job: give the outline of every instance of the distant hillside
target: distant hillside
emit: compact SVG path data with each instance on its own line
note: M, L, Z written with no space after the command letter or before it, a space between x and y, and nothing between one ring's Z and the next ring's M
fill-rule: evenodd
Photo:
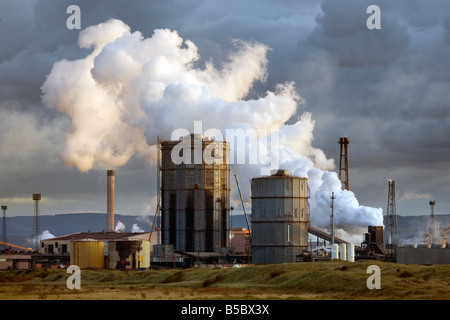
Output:
M89 231L101 231L106 229L106 213L73 213L68 214L44 215L40 217L40 228L41 232L47 231L54 236L59 236L73 233ZM399 238L407 242L416 241L416 243L421 243L423 233L430 224L430 215L423 216L398 216ZM9 243L25 246L30 246L29 240L32 234L33 220L33 216L18 216L14 217L7 217L7 234ZM124 227L123 232L133 232L133 225L143 231L150 231L153 216L138 216L122 215L116 214L115 219L116 227L120 222ZM247 227L244 214L239 215L233 214L231 221L231 227ZM435 220L439 222L442 228L450 224L450 215L436 215ZM248 221L251 222L250 216Z
M40 232L49 231L47 235L60 236L73 233L91 231L102 231L106 229L106 213L71 213L67 214L45 215L40 216ZM18 216L14 217L6 217L8 243L24 246L30 246L30 240L32 235L33 221L34 217L30 216ZM139 216L123 215L115 214L115 220L116 228L119 224L125 228L119 230L123 232L146 231L150 231L153 220L153 216ZM246 227L245 217L242 215L233 215L231 221L232 227ZM2 223L0 218L0 225Z

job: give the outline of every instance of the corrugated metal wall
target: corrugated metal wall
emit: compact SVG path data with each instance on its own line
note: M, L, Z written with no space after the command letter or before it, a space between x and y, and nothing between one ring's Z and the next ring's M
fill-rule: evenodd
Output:
M252 263L272 263L295 262L297 255L307 248L309 212L308 201L309 196L308 189L308 179L289 175L283 171L272 176L252 179L252 213L251 217L252 225Z

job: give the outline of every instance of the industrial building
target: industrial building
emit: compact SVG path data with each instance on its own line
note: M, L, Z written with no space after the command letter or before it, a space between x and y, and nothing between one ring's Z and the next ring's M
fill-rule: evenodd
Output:
M156 211L150 232L134 233L123 233L114 231L114 202L115 170L106 170L107 211L106 230L101 232L81 232L40 241L39 251L15 246L4 241L0 243L21 249L24 253L17 253L9 249L0 254L0 269L23 269L45 267L66 267L74 264L82 268L128 269L144 269L154 265L170 267L188 267L212 264L239 264L244 263L267 264L338 259L350 261L371 259L409 264L450 264L450 249L447 244L450 227L443 232L433 220L424 245L402 246L392 242L397 228L387 224L389 243L384 243L383 235L385 231L383 226L368 226L368 232L363 235L363 242L356 246L334 235L334 231L329 234L310 225L309 195L308 178L291 175L287 170L279 169L270 176L256 177L251 180L251 198L252 210L250 227L244 207L247 228L230 228L230 184L229 145L226 141L217 141L193 133L175 141L159 141L158 164L158 198ZM348 189L347 139L341 139L341 171L345 171L344 187ZM388 211L395 215L395 190L390 180ZM32 194L35 205L35 219L33 231L38 224L38 203L41 194ZM317 246L313 251L309 236L317 236ZM324 241L319 247L319 238ZM160 219L155 226L157 215Z
M82 232L53 238L41 241L41 249L40 251L42 255L52 255L63 260L64 257L69 258L70 264L77 265L81 268L133 269L149 268L150 264L151 243L149 238L150 233L132 233L106 232ZM156 243L156 236L152 236L152 242Z
M420 264L424 265L445 264L450 264L450 250L447 246L441 245L429 245L423 244L421 245L402 245L396 247L396 262L403 264Z
M81 232L52 238L40 241L39 254L35 255L34 263L38 266L41 265L53 265L57 262L63 265L76 265L82 268L132 269L140 269L150 267L150 257L152 249L151 243L158 243L158 238L157 233L152 234L148 232L134 233L123 233L114 231L114 216L115 170L107 170L107 212L106 231L98 232Z
M252 228L252 263L273 263L296 262L297 256L308 250L308 239L309 207L308 203L309 195L308 182L307 178L290 175L287 170L278 170L274 175L262 177L252 178L251 185L252 214L251 218Z
M161 241L163 245L172 245L175 251L196 253L201 252L218 252L220 248L229 247L230 184L230 168L228 159L229 143L206 138L201 135L192 134L181 138L179 141L160 141L161 159L159 170L161 177L161 221L162 237ZM182 157L183 161L177 164L173 157ZM210 161L205 161L207 155Z
M231 228L230 231L230 246L235 249L236 253L242 253L251 254L251 243L250 238L251 240L250 231L246 229L248 228Z

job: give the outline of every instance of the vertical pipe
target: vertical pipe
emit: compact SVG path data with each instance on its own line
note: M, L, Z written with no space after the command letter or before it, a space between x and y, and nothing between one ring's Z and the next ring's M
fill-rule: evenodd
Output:
M331 245L331 258L332 260L337 259L339 259L339 246L340 245L332 243L334 244Z
M354 244L347 244L347 260L350 262L354 262L355 260L355 253Z
M334 227L334 202L335 198L334 196L334 192L332 192L332 196L331 198L332 202L331 207L332 211L331 218L331 243L333 244L335 243L334 238L335 234Z
M115 174L114 170L107 170L107 231L114 231L114 198L115 178Z
M339 254L339 259L344 261L348 260L347 259L346 244L345 243L341 243L340 245Z

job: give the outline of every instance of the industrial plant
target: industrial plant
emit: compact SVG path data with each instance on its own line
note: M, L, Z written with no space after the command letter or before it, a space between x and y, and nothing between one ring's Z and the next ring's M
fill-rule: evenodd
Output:
M397 231L397 217L395 207L395 181L388 179L388 204L385 216L385 225L368 225L362 243L350 243L336 236L334 229L334 193L330 194L330 228L324 231L311 224L310 191L307 178L293 175L281 167L270 175L251 178L251 219L247 215L236 174L234 175L247 225L241 228L231 228L231 169L229 161L230 143L194 134L173 141L158 141L157 199L156 210L150 230L136 233L119 232L114 230L114 203L115 182L120 183L120 176L116 182L116 173L113 169L106 172L107 217L104 230L100 232L84 231L43 240L39 239L39 203L42 194L37 193L31 196L35 204L32 238L38 240L29 248L8 243L7 237L6 214L7 206L2 206L3 213L1 242L0 269L23 269L48 267L63 268L73 264L83 268L128 269L140 270L155 267L200 267L210 265L233 266L237 265L318 262L338 259L352 262L363 259L397 262L404 264L450 264L450 249L447 244L450 229L441 229L434 224L425 243L408 246L398 244ZM340 138L340 157L339 176L345 189L349 191L348 138ZM198 151L211 157L197 158ZM177 163L174 159L174 154L184 160ZM432 221L434 201L430 201Z

